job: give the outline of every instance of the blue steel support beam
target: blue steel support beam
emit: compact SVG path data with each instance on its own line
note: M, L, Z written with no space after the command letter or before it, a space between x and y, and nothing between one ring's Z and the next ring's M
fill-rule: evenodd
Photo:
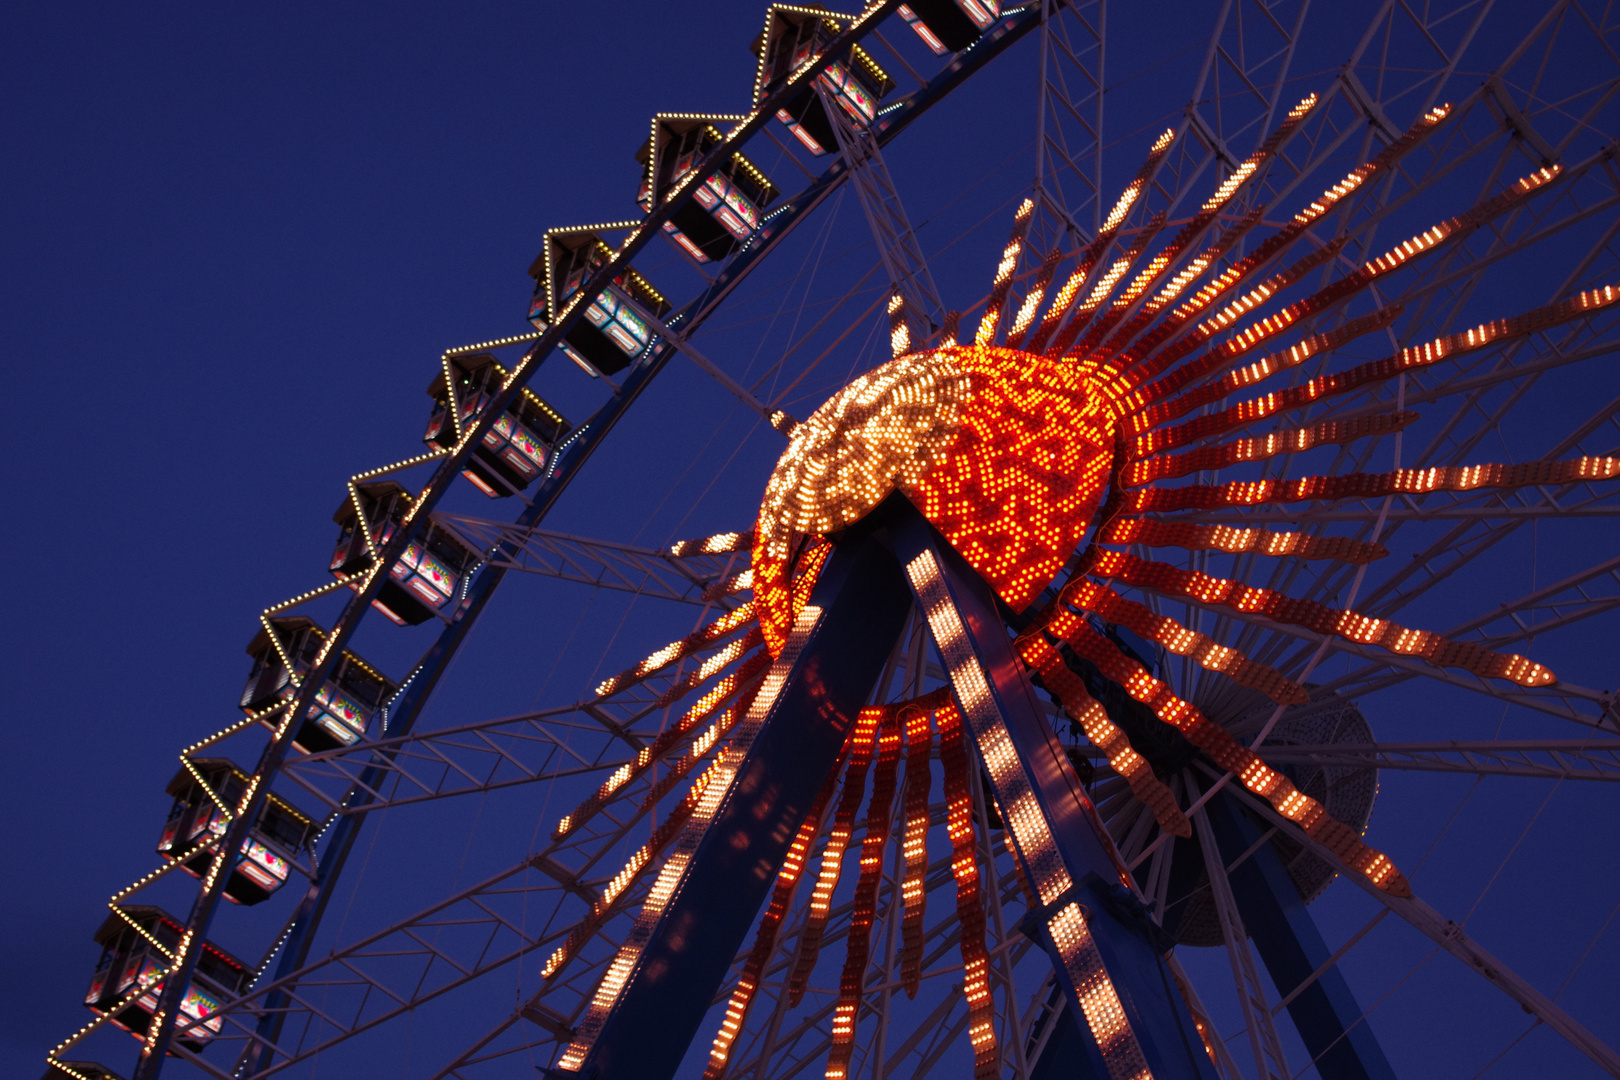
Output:
M1286 997L1333 957L1279 857L1269 842L1258 845L1262 831L1223 793L1205 807L1224 863L1228 865L1254 847L1253 853L1228 874L1238 911L1280 995ZM1331 965L1287 1005L1290 1017L1322 1080L1395 1080L1395 1074L1337 965Z
M701 837L669 903L652 926L623 990L601 1024L577 1073L554 1069L554 1074L601 1080L667 1078L674 1074L742 943L810 806L838 758L856 714L870 696L909 610L909 595L890 554L871 535L845 538L834 551L808 603L823 612L797 653L785 652L768 676L755 709L766 713L730 788ZM770 701L773 681L782 687Z
M1057 737L1045 719L1014 650L994 592L910 504L897 495L885 505L895 549L928 622L959 709L990 775L992 792L1029 880L1041 896L1042 906L1026 916L1021 928L1047 950L1073 1017L1088 1017L1075 977L1099 956L1151 1074L1158 1080L1215 1080L1214 1068L1162 956L1167 943L1123 882L1127 876ZM1064 1063L1075 1074L1105 1080L1112 1075L1090 1022L1078 1025L1084 1056ZM1095 953L1059 942L1063 911L1078 902ZM1032 824L1031 801L1045 825ZM1117 1063L1121 1042L1112 1040ZM1095 993L1094 974L1087 987Z
M539 524L593 452L676 351L664 343L630 370L617 393L586 421L560 451L517 523L528 527ZM349 811L335 824L320 861L320 869L292 921L272 978L279 981L304 967L328 899L365 817L355 811L372 800L369 793L385 775L382 767L365 772L342 803ZM840 159L810 185L769 216L770 233L732 258L707 289L665 322L689 336L778 244L847 179L847 169ZM958 56L924 86L889 107L874 128L880 145L885 145L957 87L1040 25L1040 7L1036 5L1012 14L975 45ZM408 734L446 668L506 573L503 568L487 566L478 574L470 590L471 603L460 619L446 628L417 664L389 708L388 735ZM257 1032L266 1041L247 1053L258 1060L243 1073L249 1077L270 1067L290 997L278 989L267 995ZM533 352L550 351L555 333L538 342ZM659 208L672 214L686 199ZM613 262L614 273L627 258ZM726 155L717 149L713 155L718 161Z

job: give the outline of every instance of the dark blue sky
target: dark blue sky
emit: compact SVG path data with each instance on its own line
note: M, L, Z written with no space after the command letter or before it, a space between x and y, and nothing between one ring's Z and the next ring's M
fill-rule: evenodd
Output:
M258 609L320 583L346 476L418 452L428 384L443 348L523 331L529 266L546 227L635 216L636 151L653 111L740 112L747 108L760 3L701 4L215 5L14 4L0 18L1 169L0 280L10 421L2 430L13 606L0 656L4 846L0 1072L33 1077L47 1048L88 1018L78 1001L97 952L90 940L111 892L149 871L178 750L230 721ZM561 505L552 524L569 531L647 544L746 524L778 441L688 367L676 367ZM936 270L942 290L965 306L982 291L1028 171L1032 85L1025 48L916 129L917 146L892 161L931 252L955 240ZM685 631L684 615L638 614L621 642L626 606L519 581L461 669L454 715L473 719L573 696L603 670ZM1555 990L1612 907L1617 882L1601 799L1589 792L1558 791L1503 885L1513 900L1482 909L1481 936L1545 989ZM1110 168L1115 183L1134 168L1155 124L1184 101L1212 5L1184 3L1115 13L1108 125L1126 143ZM1393 1056L1431 1076L1470 1075L1518 1030L1453 1070L1446 1052L1432 1056L1424 996L1517 1023L1521 1013L1443 956L1383 1015ZM846 207L836 231L807 228L753 304L716 319L714 357L757 378L792 316L768 287L860 242L859 216ZM1444 911L1465 911L1549 790L1531 781L1470 802L1448 884L1418 882ZM412 818L402 842L432 849L456 872L525 850L541 807L509 803L493 837L488 817ZM1446 823L1466 784L1388 785L1378 813L1412 863ZM1562 1000L1598 1033L1616 1042L1613 940L1601 939ZM802 391L799 415L877 353L865 328ZM371 626L362 651L398 674L424 641ZM600 397L551 369L560 407L580 420ZM1342 61L1347 40L1328 24L1301 76ZM1574 639L1564 643L1599 686L1609 650ZM1549 950L1512 950L1524 926L1557 928ZM1520 1054L1490 1075L1537 1076L1539 1058ZM672 280L683 273L663 250L642 267ZM1330 927L1354 929L1357 916L1323 905ZM510 517L508 507L461 501L455 509ZM1422 958L1410 933L1389 947ZM826 287L850 268L832 261Z

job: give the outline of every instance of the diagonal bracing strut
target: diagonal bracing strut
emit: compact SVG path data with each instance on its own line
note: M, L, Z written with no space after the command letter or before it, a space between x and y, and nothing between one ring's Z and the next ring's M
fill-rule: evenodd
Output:
M877 137L868 129L857 126L829 92L818 84L817 89L839 145L840 152L894 291L903 301L903 318L915 347L927 342L944 321L944 309L931 273L879 148Z

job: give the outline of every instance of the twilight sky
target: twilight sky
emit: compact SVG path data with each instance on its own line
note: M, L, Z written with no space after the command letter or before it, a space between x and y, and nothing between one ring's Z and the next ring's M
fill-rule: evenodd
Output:
M5 873L0 876L0 1072L29 1079L43 1070L44 1050L89 1019L80 1002L107 896L150 870L178 750L230 722L259 608L322 583L345 477L416 453L441 350L524 331L530 265L546 227L635 217L636 152L654 111L744 112L763 4L737 0L676 7L637 0L621 4L13 5L1 17L0 312L11 405L1 461L11 513L4 540L15 602L0 654ZM1401 777L1384 780L1373 833L1409 866L1437 852L1416 879L1423 895L1453 918L1479 907L1468 929L1549 994L1601 1036L1620 1044L1615 936L1601 934L1620 888L1601 785ZM677 363L625 422L547 522L559 530L647 545L747 525L779 440L688 364ZM948 303L968 306L982 293L1029 173L1035 53L1025 43L916 127L889 157ZM436 707L440 717L474 719L572 699L604 673L690 629L688 612L650 611L554 582L509 579ZM1502 996L1410 932L1384 924L1367 941L1388 959L1346 964L1365 1006L1389 993L1373 1022L1402 1075L1471 1076L1521 1033L1527 1018ZM391 868L347 897L343 917L384 919L522 854L556 807L535 792L391 820L376 857ZM1108 181L1117 187L1185 101L1216 4L1187 1L1110 13ZM780 343L823 311L793 298L842 294L871 263L853 200L784 245L746 300L704 332L709 355L750 383L765 373ZM1555 576L1613 535L1579 529L1520 537L1428 615L1436 629ZM1376 731L1418 737L1579 737L1505 713L1493 702L1417 691L1367 708ZM424 1076L493 1019L502 995L401 1035L376 1075ZM875 322L859 328L788 401L801 417L884 347ZM1325 11L1296 70L1301 93L1327 87L1363 14ZM1591 1074L1589 1064L1540 1028L1494 1065L1493 1078ZM1612 638L1596 628L1552 636L1539 646L1592 686L1613 687ZM1544 302L1559 265L1531 261L1475 298L1484 318ZM1527 424L1557 428L1564 408L1620 391L1614 363L1600 358ZM397 676L426 639L372 619L358 649ZM559 357L537 389L578 421L602 398ZM1330 942L1359 928L1371 912L1341 884L1318 909ZM696 278L661 244L638 265L678 303ZM233 949L255 959L271 930L233 911ZM128 1073L135 1043L120 1034L96 1043L106 1064ZM451 510L506 518L517 510L462 493ZM1485 1032L1464 1047L1432 1036L1469 1017ZM1507 14L1478 54L1500 56L1518 27ZM789 192L803 181L791 164L762 162Z

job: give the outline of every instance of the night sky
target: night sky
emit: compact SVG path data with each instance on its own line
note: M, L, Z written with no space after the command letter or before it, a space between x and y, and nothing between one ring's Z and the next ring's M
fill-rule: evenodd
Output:
M347 476L420 452L428 383L444 348L527 331L528 269L546 228L636 217L634 156L654 111L744 112L762 3L699 4L12 5L0 19L4 213L0 220L9 423L3 428L11 597L0 690L5 871L0 877L0 1073L32 1079L49 1048L89 1019L81 1001L108 895L151 870L178 750L232 721L259 609L322 583ZM1473 914L1468 930L1610 1044L1620 1044L1620 938L1602 934L1620 893L1607 785L1403 776L1385 779L1370 835L1410 867L1419 893L1449 917ZM690 364L674 362L595 458L546 524L561 531L651 546L749 524L780 439ZM966 308L982 294L1029 174L1035 53L1027 41L909 132L889 157L946 299ZM466 721L574 699L603 675L691 628L690 617L574 585L511 575L428 717ZM1346 963L1364 1007L1385 996L1372 1021L1402 1076L1474 1076L1529 1025L1520 1009L1450 958L1391 918ZM358 847L378 868L328 918L386 921L524 854L559 808L541 791L398 815ZM782 342L825 311L796 299L847 292L873 260L854 199L804 226L699 340L711 357L749 384L767 375ZM1110 13L1108 181L1117 187L1186 100L1215 4L1185 2ZM1437 629L1590 562L1614 537L1595 525L1521 535L1422 610ZM1505 713L1495 701L1410 688L1367 707L1376 732L1405 738L1578 737L1585 731ZM358 1075L425 1076L510 1006L513 978L488 997L398 1034ZM1613 619L1538 641L1535 654L1589 687L1613 688ZM1620 392L1614 361L1603 357L1527 409L1525 453L1570 410ZM887 350L873 318L785 398L799 416ZM1513 1046L1489 1077L1596 1074L1544 1027ZM1301 93L1327 87L1360 18L1327 11L1295 69ZM1484 318L1545 302L1561 247L1473 298ZM370 619L355 648L388 671L403 674L429 638ZM534 387L577 422L604 396L558 356ZM1372 914L1363 895L1340 883L1314 911L1337 942ZM660 243L637 266L679 304L697 279ZM257 958L269 929L232 911L231 948ZM459 489L447 510L510 519L518 509ZM135 1043L107 1033L89 1054L128 1074ZM1523 29L1510 13L1478 46L1480 69ZM761 161L788 192L803 181L791 164ZM163 903L182 914L189 893L177 888ZM337 1076L331 1065L291 1075Z

